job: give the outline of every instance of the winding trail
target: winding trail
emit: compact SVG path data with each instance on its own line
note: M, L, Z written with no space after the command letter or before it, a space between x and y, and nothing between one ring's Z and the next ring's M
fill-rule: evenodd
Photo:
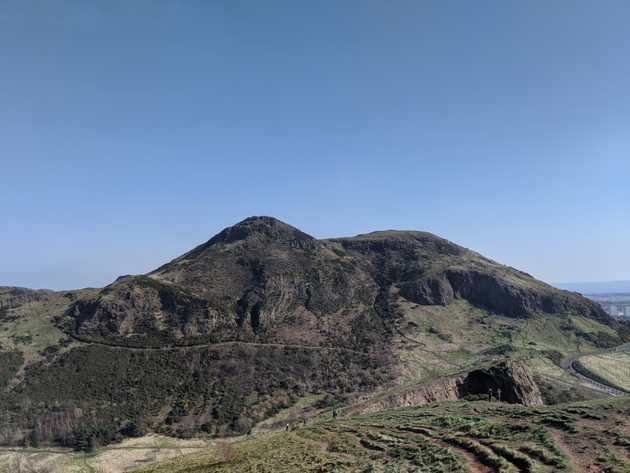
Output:
M593 379L578 371L575 366L576 362L582 357L619 352L630 351L630 342L628 342L611 349L585 353L574 353L567 356L560 362L560 367L592 388L598 391L607 393L612 396L625 396L629 394L627 393L607 384L605 384L597 380Z
M82 344L102 346L113 349L140 352L174 351L201 348L218 348L232 346L245 346L265 348L290 349L320 351L353 353L370 359L376 355L370 353L343 347L337 347L297 344L270 343L239 341L230 341L182 345L172 345L160 347L138 347L108 342L98 341L80 337L70 333L65 334ZM598 391L603 392L615 397L628 395L628 393L589 377L577 370L574 364L582 357L617 352L630 351L630 341L611 349L585 353L575 353L567 355L560 363L560 367L581 381L589 387ZM410 340L419 344L421 342Z
M132 346L107 342L97 341L85 338L79 337L70 333L65 334L76 341L85 345L96 345L114 349L141 352L175 351L199 348L218 348L230 346L249 346L263 348L267 347L284 349L286 348L319 351L338 351L356 354L373 358L374 354L362 351L341 347L294 344L272 343L237 341L229 341L182 345L171 345L159 347L149 346L150 347L136 346Z

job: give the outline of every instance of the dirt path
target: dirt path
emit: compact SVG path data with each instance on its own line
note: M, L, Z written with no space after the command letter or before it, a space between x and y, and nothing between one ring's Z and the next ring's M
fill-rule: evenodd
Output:
M582 461L578 456L574 454L565 441L561 432L552 428L547 427L547 429L551 435L558 447L561 449L568 459L571 470L576 472L589 471L591 466L590 463Z
M477 457L472 453L462 448L451 445L436 439L431 440L435 445L440 446L444 448L450 449L454 451L464 458L464 466L466 470L470 473L493 473L494 471L492 468L488 467L479 461Z
M400 430L409 435L419 435L432 444L443 449L449 449L460 455L464 460L464 468L470 473L494 473L493 469L485 465L472 453L462 448L448 443L435 437L435 436L431 434L431 430L425 427L421 427L417 428Z
M374 355L362 351L341 347L335 347L295 344L270 343L235 341L231 341L184 345L173 345L162 347L135 347L112 343L102 342L85 339L70 334L66 334L76 341L83 344L101 346L113 349L141 352L175 351L199 348L217 348L229 346L248 346L265 348L269 347L274 348L282 348L325 351L337 351L356 354L368 357L373 357Z
M0 447L0 454L5 453L34 454L43 453L50 454L63 455L74 452L70 449L56 449L24 448L20 448Z

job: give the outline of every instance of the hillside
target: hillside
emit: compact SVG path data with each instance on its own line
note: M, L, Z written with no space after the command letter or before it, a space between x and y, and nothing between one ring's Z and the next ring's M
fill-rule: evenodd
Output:
M105 288L60 292L0 291L6 302L0 313L0 401L8 407L0 441L17 444L35 433L44 441L76 446L91 440L103 444L147 430L183 436L201 432L218 436L245 433L265 419L270 422L295 405L303 406L292 415L311 415L332 405L347 406L355 412L486 394L490 388L517 393L508 401L529 404L598 396L573 380L556 364L564 354L621 344L617 324L594 303L574 293L562 291L434 235L409 231L388 231L321 241L271 217L251 217L225 230L198 247L147 274L122 276Z
M97 449L87 454L56 448L16 450L0 448L0 473L14 473L18 471L57 473L81 473L87 471L110 473L208 473L355 472L468 472L472 473L561 472L595 472L622 473L630 470L630 432L626 421L630 408L627 398L566 404L557 406L531 407L486 401L440 402L430 406L406 408L332 419L330 409L305 424L293 422L289 432L285 428L231 439L175 439L152 435L127 440L122 443Z
M591 471L617 473L630 471L630 431L626 426L630 407L628 401L624 399L614 402L593 402L549 408L532 408L485 402L463 403L440 403L430 407L400 409L338 420L322 419L306 426L296 426L289 432L280 432L228 444L220 443L202 453L196 453L136 470L145 473L309 472L492 472L507 473L530 472L582 472Z

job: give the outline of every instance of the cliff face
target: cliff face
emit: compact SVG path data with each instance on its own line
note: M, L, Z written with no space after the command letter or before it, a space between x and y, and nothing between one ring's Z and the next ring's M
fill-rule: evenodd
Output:
M606 322L611 320L597 305L575 294L555 289L519 271L501 265L429 233L390 231L333 240L318 240L288 225L269 217L253 217L223 231L207 242L147 275L121 278L106 288L94 300L77 302L67 314L73 319L68 323L77 336L116 339L117 343L145 338L160 342L189 343L200 337L212 341L244 339L283 342L306 340L324 341L331 345L333 339L356 332L356 325L365 319L395 323L387 300L392 289L404 298L421 305L448 305L458 298L500 314L512 317L529 317L538 313L574 313ZM331 324L337 325L332 332L326 328Z
M0 287L0 310L15 308L27 303L45 299L50 295L51 291L43 290L34 290L25 288L13 287Z
M469 250L430 234L419 232L388 231L369 234L356 237L333 240L366 265L372 276L383 284L398 288L402 297L421 305L450 305L456 298L464 299L473 304L506 316L526 318L538 313L554 314L573 313L610 323L610 319L599 305L575 293L558 290L520 271L497 263Z
M527 366L516 361L505 361L497 365L488 368L471 371L465 377L458 379L459 396L464 397L468 395L482 395L490 393L496 398L501 401L529 406L535 406L544 404L540 390L534 380L531 372Z
M528 406L539 406L544 404L541 393L529 369L524 364L513 361L506 361L489 368L476 370L459 376L441 379L426 385L417 386L370 400L358 405L349 408L347 413L369 413L391 408L423 405L438 401L453 401L472 396L488 396L492 393L493 400L498 400L514 404L520 404Z

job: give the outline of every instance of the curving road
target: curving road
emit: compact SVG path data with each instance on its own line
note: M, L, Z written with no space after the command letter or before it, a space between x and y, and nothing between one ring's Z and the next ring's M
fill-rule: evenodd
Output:
M626 351L630 351L630 341L614 348L595 352L583 353L575 353L567 356L561 361L560 366L568 372L582 381L590 387L598 391L607 393L612 396L624 396L629 394L627 393L607 384L604 384L581 373L576 370L575 364L581 357Z

